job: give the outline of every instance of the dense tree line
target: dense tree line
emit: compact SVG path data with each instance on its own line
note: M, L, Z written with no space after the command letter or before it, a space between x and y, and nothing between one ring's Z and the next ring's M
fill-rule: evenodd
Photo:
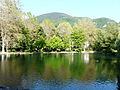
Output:
M19 6L20 6L18 1L17 3L16 0L1 0L0 3L0 27L0 32L1 48L2 52L7 51L14 52L12 51L32 52L54 51L77 51L79 52L83 50L92 50L102 52L112 53L116 52L120 52L120 23L114 24L111 23L100 29L95 26L97 26L95 22L94 23L91 19L85 18L81 19L73 25L72 25L68 22L63 22L56 26L55 25L52 21L48 20L47 19L42 21L42 23L39 23L36 17L35 17L30 13L26 13L22 12Z

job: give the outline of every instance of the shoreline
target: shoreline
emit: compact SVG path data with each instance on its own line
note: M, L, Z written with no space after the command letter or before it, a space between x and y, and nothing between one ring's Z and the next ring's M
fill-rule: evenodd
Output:
M32 54L34 53L26 52L6 52L4 53L0 52L0 56L1 55L13 54L13 55L16 54L21 54L19 55L26 54Z
M71 51L73 52L68 52L62 51L64 52L6 52L4 53L0 52L0 55L13 54L13 55L16 54L22 55L27 54L47 54L51 53L52 54L57 53L60 54L58 53L64 54L66 54L69 53L67 54L72 53L79 53L83 54L88 53L92 54L93 53L99 53L101 52L91 51L83 51L79 52Z
M81 54L88 53L99 53L95 51L83 51L79 52L71 51L73 52L68 52L62 51L64 52L41 52L44 53L64 53L62 54L67 53L83 53Z

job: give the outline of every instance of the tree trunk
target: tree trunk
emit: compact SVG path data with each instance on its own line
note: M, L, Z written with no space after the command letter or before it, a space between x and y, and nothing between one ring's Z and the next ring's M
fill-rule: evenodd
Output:
M5 53L5 47L4 38L2 36L2 53Z
M85 51L85 46L84 48L84 53Z
M8 42L7 40L6 51L7 53L8 51Z

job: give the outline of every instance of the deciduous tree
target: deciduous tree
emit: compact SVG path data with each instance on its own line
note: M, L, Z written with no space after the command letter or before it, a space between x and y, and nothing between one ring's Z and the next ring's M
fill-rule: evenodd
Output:
M10 45L13 47L15 43L14 43L17 38L16 36L17 36L20 29L20 25L19 27L21 20L21 11L19 5L19 3L14 0L0 0L0 20L1 26L0 33L1 31L1 36L2 40L1 38L2 44L2 51L4 54L5 50L5 46L6 48L10 47Z

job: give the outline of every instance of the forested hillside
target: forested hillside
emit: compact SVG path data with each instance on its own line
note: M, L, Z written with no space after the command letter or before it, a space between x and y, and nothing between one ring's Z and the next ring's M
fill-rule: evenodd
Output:
M62 22L68 22L72 25L75 25L73 24L79 20L80 19L87 18L89 17L74 17L64 13L52 12L54 13L49 13L38 16L37 17L40 23L41 22L45 19L48 19L54 22L55 25L57 25ZM102 28L108 24L111 23L117 23L115 21L108 18L104 18L106 17L102 18L99 18L93 19L93 22L96 22L97 26L96 27L98 28Z
M93 19L93 21L97 23L97 28L102 28L108 25L109 24L116 24L116 22L115 21L108 18L104 18L106 17L102 18Z

